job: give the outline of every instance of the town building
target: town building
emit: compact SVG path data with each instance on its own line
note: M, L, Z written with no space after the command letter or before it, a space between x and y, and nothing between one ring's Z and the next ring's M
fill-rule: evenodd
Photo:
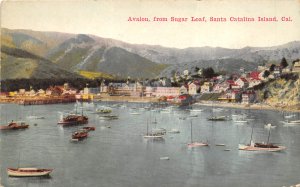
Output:
M242 104L247 104L254 103L256 100L256 93L253 91L246 91L242 93Z
M191 95L195 95L199 93L200 86L198 86L200 85L193 82L192 82L188 84L188 93Z
M204 83L201 87L201 93L208 93L212 91L213 89L213 83L209 82L204 82Z
M249 83L246 78L242 77L238 78L235 82L239 87L240 88L247 88L249 85Z
M299 73L300 73L300 60L296 62L295 62L292 69L292 72Z

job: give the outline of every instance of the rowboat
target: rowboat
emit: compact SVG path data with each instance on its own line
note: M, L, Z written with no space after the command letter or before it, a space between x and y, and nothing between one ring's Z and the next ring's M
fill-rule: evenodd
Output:
M50 174L53 170L54 169L47 169L31 168L7 168L7 170L8 176L13 177L35 177L46 176Z
M197 147L208 146L208 144L207 143L197 142L191 142L193 143L189 143L186 145L190 148Z
M83 127L82 129L88 132L91 131L95 131L95 127L87 126L88 127Z
M73 141L75 140L78 141L88 137L88 132L85 130L81 131L77 131L72 134L72 139L70 140L74 140Z

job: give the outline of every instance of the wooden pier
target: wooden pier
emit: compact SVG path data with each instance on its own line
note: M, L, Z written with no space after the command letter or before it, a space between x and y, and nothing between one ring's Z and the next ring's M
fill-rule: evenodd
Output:
M3 97L1 98L0 99L0 103L11 103L23 105L40 105L51 104L68 103L76 102L76 98L74 97Z

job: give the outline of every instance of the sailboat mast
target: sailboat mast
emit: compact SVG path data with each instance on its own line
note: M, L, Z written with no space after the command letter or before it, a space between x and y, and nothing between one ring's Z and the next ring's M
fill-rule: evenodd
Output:
M148 134L148 130L149 126L148 128L149 124L148 126L148 119L147 122L147 136Z
M252 125L252 129L250 141L249 145L251 145L253 133L253 123Z
M271 132L271 128L270 126L269 130L267 142L267 146L269 144L270 132Z
M192 120L191 123L191 143L193 143L192 132Z

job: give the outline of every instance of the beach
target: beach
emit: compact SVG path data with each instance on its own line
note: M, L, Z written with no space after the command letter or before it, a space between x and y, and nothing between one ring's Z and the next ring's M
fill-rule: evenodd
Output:
M274 106L264 103L247 104L237 103L227 103L221 102L203 101L198 101L200 102L196 102L195 105L206 106L210 106L214 107L214 106L218 107L231 108L250 109L251 110L266 110L283 111L296 112L300 112L300 109L295 107L296 106L288 107L282 107Z

